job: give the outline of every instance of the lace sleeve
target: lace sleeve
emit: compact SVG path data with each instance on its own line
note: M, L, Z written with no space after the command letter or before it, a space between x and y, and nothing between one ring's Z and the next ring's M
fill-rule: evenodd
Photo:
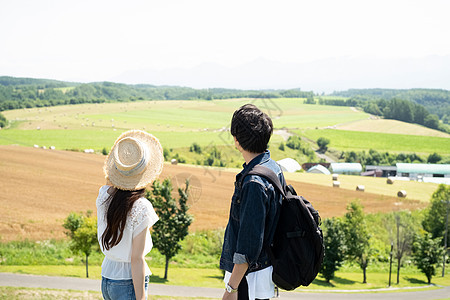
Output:
M127 228L133 232L133 238L143 230L148 227L151 227L159 219L150 202L146 199L141 198L135 202L128 216L128 219L126 224Z

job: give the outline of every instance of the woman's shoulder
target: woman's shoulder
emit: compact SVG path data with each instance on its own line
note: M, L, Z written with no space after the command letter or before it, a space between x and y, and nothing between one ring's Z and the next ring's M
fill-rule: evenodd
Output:
M104 201L108 199L110 195L109 196L108 191L111 186L105 185L99 188L98 196L96 201L96 205L98 206L102 204Z
M138 224L139 224L145 219L150 219L150 223L153 224L157 221L158 218L154 210L152 205L148 199L142 197L135 201L131 210L130 211L129 216L130 220L129 224L133 227Z

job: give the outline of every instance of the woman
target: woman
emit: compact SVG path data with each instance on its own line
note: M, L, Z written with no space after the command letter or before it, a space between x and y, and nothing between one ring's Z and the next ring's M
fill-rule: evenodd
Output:
M145 197L145 187L160 175L163 164L163 152L160 143L154 136L143 131L133 130L124 133L118 138L105 162L104 169L107 184L101 187L96 201L98 222L98 238L101 249L105 256L102 266L102 292L104 299L110 300L123 299L147 299L147 291L149 279L151 273L144 258L153 246L149 229L158 219L156 214L151 204Z

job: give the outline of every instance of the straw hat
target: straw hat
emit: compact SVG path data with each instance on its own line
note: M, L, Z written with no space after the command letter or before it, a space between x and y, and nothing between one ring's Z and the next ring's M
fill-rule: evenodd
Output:
M138 130L132 130L124 133L119 136L105 161L104 168L105 177L117 188L123 190L136 190L144 188L150 183L154 181L160 174L162 170L164 158L163 157L163 150L157 138L146 132Z

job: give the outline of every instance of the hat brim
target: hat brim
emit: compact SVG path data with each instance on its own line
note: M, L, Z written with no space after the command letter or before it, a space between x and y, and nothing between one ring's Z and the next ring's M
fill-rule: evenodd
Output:
M110 181L112 185L121 190L137 190L145 188L149 184L151 183L161 174L164 160L162 147L158 139L151 134L140 130L133 130L122 133L117 139L108 156L105 161L104 168L103 168L106 179ZM113 157L114 150L120 140L127 137L132 137L138 139L145 144L149 152L149 157L147 166L142 173L132 176L124 176L116 169Z

